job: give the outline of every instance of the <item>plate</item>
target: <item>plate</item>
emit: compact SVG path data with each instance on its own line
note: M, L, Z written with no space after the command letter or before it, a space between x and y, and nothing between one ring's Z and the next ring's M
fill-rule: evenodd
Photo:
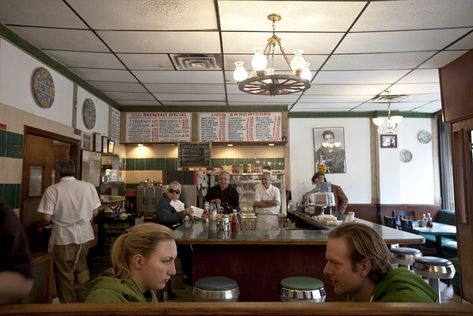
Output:
M431 133L425 130L422 130L418 132L417 137L418 141L423 144L426 144L430 142L432 138L432 137Z
M406 149L402 150L401 150L399 154L400 160L401 162L405 162L406 163L411 161L412 159L412 152Z
M55 95L55 88L53 79L51 75L47 69L42 67L39 67L34 71L32 81L34 97L39 106L43 108L47 108L51 107L54 101Z
M95 125L96 121L96 108L94 103L92 99L88 98L84 100L82 111L84 123L87 129L93 129Z

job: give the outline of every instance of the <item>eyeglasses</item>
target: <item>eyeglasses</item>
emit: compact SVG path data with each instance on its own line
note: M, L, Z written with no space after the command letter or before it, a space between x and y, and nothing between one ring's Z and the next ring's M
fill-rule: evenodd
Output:
M179 194L182 192L179 190L169 189L168 192L172 194L175 193L175 194Z

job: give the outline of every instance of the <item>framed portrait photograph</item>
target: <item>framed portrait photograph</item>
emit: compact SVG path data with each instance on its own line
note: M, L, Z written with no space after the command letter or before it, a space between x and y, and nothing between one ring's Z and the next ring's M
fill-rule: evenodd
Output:
M102 136L102 153L108 153L108 137L106 136Z
M325 127L323 128L313 128L314 146L314 150L315 170L320 172L329 173L346 173L346 161L344 135L344 127Z
M94 145L93 150L97 152L101 152L102 150L102 137L100 133L93 133Z
M397 148L397 135L395 134L383 134L381 135L380 136L380 144L381 148Z
M88 150L92 150L92 135L88 133L83 132L82 135L82 149Z

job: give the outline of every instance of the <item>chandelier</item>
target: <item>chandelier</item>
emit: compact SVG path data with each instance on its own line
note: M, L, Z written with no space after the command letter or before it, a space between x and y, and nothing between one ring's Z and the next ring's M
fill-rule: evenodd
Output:
M372 118L373 123L377 126L378 126L378 133L381 134L397 134L397 130L400 124L403 119L403 117L399 115L393 116L391 116L390 106L391 108L391 106L389 90L386 90L387 94L388 106L387 110L388 114L387 118L380 117Z
M234 79L237 81L239 90L251 94L268 95L272 96L277 95L284 95L294 93L302 92L309 88L312 75L309 68L310 63L306 62L303 56L303 49L294 50L294 56L290 63L281 44L281 38L277 37L275 33L275 22L281 20L281 16L277 14L271 14L267 16L272 23L272 35L267 41L265 48L259 47L253 49L254 55L251 62L253 70L249 75L244 66L244 61L238 61L234 63L236 67L233 74ZM276 45L278 46L281 53L292 75L275 74L274 63Z

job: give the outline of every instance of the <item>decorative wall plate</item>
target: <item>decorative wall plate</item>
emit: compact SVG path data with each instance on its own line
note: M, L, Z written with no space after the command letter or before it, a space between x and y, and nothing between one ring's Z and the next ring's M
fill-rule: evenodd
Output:
M422 130L418 132L417 137L418 141L423 144L426 144L430 142L432 137L431 133L425 130Z
M88 98L84 100L84 101L82 109L83 119L85 126L89 129L90 129L94 128L96 121L96 108L94 103L92 99Z
M411 161L413 156L411 151L404 149L405 150L401 150L399 154L400 160L402 162L406 163Z
M32 81L33 92L35 99L39 106L43 108L47 108L51 107L54 101L55 95L55 88L52 76L46 68L40 67L35 70L33 74Z

